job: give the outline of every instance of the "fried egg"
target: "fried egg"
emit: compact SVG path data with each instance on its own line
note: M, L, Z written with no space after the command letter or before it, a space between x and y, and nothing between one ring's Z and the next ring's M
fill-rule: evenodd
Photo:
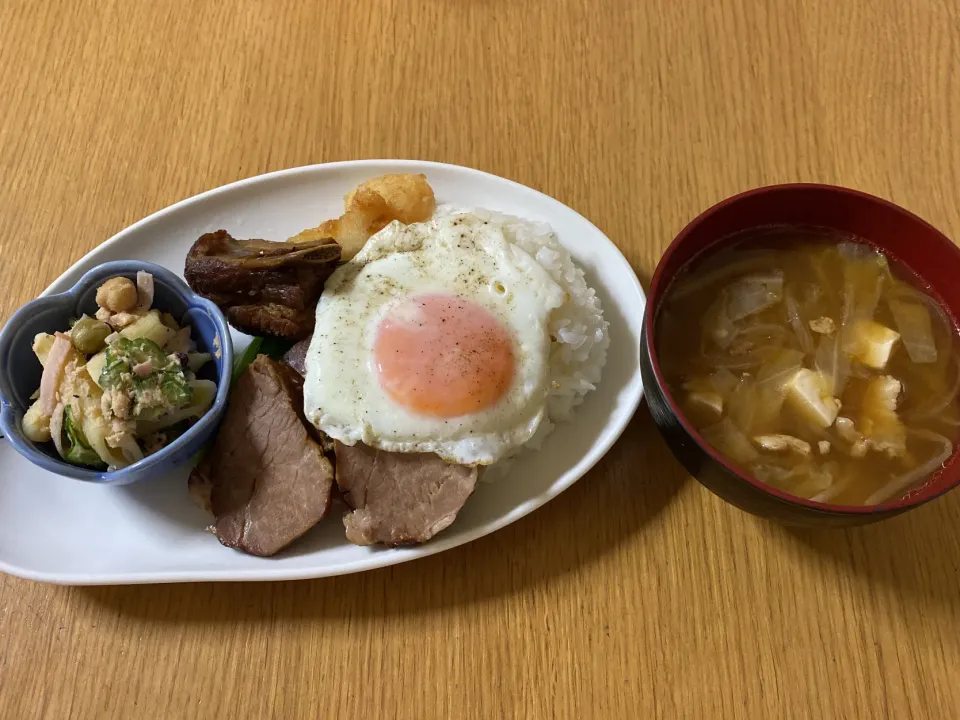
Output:
M350 445L360 442L389 452L434 452L450 462L486 466L511 453L532 438L544 417L548 387L550 344L549 317L565 300L565 291L533 257L507 239L500 224L466 213L409 225L393 222L371 238L355 257L335 271L327 282L317 308L315 333L306 357L305 412L310 421L333 438Z

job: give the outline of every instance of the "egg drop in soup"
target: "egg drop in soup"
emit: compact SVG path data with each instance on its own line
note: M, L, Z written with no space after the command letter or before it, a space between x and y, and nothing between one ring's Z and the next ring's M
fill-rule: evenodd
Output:
M672 394L686 416L710 445L744 472L777 489L809 500L844 505L870 505L893 501L922 486L950 457L960 430L958 334L953 320L907 268L861 240L827 230L789 227L750 230L727 240L721 250L697 258L673 280L656 322L660 365Z

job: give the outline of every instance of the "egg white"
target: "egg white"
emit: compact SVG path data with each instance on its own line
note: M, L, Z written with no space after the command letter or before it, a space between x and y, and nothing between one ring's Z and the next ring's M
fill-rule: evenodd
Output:
M565 300L564 291L532 256L508 241L499 225L470 214L444 216L408 226L394 222L372 237L361 251L329 278L317 308L315 332L306 359L305 412L309 420L333 438L352 446L358 441L390 452L434 452L450 462L473 465L493 463L523 445L534 435L544 417L548 390L549 316ZM456 295L477 304L494 314L513 337L516 368L512 386L492 408L454 418L440 418L413 413L394 401L381 387L372 354L378 324L394 304L410 297L435 293Z

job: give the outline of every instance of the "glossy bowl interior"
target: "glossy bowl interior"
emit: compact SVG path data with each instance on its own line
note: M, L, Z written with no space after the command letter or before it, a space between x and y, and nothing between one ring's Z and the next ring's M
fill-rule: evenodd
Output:
M163 474L188 461L202 446L215 430L226 407L233 356L229 328L223 315L214 304L192 292L185 282L167 269L145 262L119 261L102 264L86 273L73 288L64 293L39 298L27 304L14 314L0 333L0 431L18 452L33 463L49 471L74 479L102 484L121 485ZM21 431L21 421L31 402L30 397L39 386L43 368L32 351L33 338L39 333L69 329L69 320L85 313L92 316L97 310L95 298L97 288L108 278L122 276L134 279L140 269L154 275L155 292L154 307L170 313L184 324L191 325L198 350L211 353L215 359L201 371L200 376L215 381L219 387L213 406L198 422L169 446L131 466L110 472L79 467L65 462L57 455L52 443L33 444Z
M655 332L656 318L672 279L687 263L705 252L713 251L735 232L778 224L818 226L853 234L873 244L918 276L930 294L944 306L955 323L960 311L960 251L946 236L912 213L879 198L850 189L822 185L796 184L767 187L749 191L717 204L692 221L675 239L659 262L650 288L641 343L641 367L648 403L656 423L677 458L699 480L718 495L749 512L797 524L838 525L862 524L890 517L927 502L960 484L959 450L924 485L891 502L869 506L849 506L813 502L784 493L740 471L709 446L683 414L667 387L658 361Z

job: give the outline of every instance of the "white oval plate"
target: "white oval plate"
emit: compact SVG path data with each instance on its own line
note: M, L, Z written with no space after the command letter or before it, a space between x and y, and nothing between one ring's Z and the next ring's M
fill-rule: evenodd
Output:
M549 223L586 273L588 282L596 289L610 326L611 347L601 383L578 410L573 422L559 425L540 451L523 453L506 476L493 483L481 483L451 527L426 545L396 549L357 547L346 542L340 516L344 508L336 504L328 517L290 549L273 558L257 558L224 547L204 529L211 519L193 503L186 490L186 468L156 481L116 488L87 485L39 470L0 439L0 570L26 578L66 584L109 584L244 580L284 580L344 574L400 563L458 546L502 528L538 508L582 477L613 445L636 410L643 393L637 357L645 297L633 270L614 244L584 217L550 197L511 181L468 168L428 162L388 160L366 160L296 168L247 179L186 199L125 229L80 260L45 291L47 295L68 289L87 270L105 261L125 259L149 260L182 274L186 251L201 234L223 227L237 237L281 240L342 212L342 196L361 181L389 172L425 173L440 202L485 208ZM245 335L233 335L238 349L249 341Z

